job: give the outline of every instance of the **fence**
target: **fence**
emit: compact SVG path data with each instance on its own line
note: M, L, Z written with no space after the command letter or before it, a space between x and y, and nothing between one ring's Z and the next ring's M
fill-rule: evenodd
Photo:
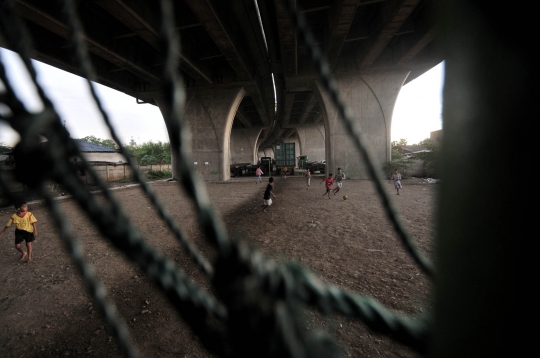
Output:
M135 178L131 169L128 164L106 164L90 165L100 179L106 182L112 182ZM13 192L24 190L24 185L16 180L12 168L3 167L6 182L9 186L9 190ZM138 172L145 174L151 171L172 171L172 167L171 164L158 164L154 165L147 165L145 166L137 165ZM85 184L95 184L95 180L85 171L78 170L78 173Z
M112 182L135 178L131 169L126 163L123 164L106 164L92 165L92 167L101 180L108 182ZM147 166L136 165L139 172L144 174L150 171L172 171L171 164L157 164L155 165L145 165ZM86 184L95 184L95 180L86 172L82 173L79 172Z

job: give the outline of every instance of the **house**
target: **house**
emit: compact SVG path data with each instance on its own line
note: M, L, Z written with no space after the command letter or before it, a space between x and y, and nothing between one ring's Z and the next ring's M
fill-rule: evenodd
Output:
M86 142L80 140L76 140L79 150L84 158L89 162L110 163L121 164L127 162L124 156L115 149L109 147Z
M430 140L434 143L440 144L441 140L442 142L442 137L443 133L442 129L440 130L430 132Z
M402 154L408 156L413 155L414 153L430 151L425 147L421 145L406 145L404 146L396 146L395 148Z

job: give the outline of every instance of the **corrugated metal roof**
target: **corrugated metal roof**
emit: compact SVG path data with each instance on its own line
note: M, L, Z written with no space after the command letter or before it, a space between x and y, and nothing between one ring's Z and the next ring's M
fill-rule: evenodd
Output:
M116 153L117 151L116 149L108 147L82 141L78 140L76 140L79 146L79 150L82 152L105 152Z

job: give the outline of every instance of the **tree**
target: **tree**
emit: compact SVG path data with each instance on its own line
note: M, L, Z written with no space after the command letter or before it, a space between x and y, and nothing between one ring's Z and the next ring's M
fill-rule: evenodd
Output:
M402 138L398 141L392 141L391 144L392 147L401 146L406 146L407 144L407 139Z
M13 150L14 149L10 146L5 145L3 142L0 142L0 153L8 152Z
M405 156L399 151L397 147L407 145L407 140L402 138L398 141L392 141L391 144L392 145L391 152L391 160L385 163L384 170L387 177L390 177L394 170L398 169L404 179L408 176L408 171L412 164L412 160Z
M77 140L83 141L85 142L94 144L104 146L115 149L118 149L119 147L114 141L110 139L106 139L96 138L95 136L91 135L92 136L87 136L83 138L78 138Z
M143 165L171 164L171 157L170 144L167 142L163 142L159 141L155 143L150 141L139 145L136 144L135 141L131 140L130 143L124 146L129 153L135 157L138 162Z
M432 177L437 178L439 177L438 168L439 157L440 149L438 144L434 142L427 138L422 141L418 144L426 147L428 151L415 154L416 158L420 159L424 161L424 167L427 174Z

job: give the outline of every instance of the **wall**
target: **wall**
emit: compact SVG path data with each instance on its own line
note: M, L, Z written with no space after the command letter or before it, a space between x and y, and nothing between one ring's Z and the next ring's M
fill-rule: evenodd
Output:
M299 155L308 155L308 161L321 161L326 160L325 143L325 129L323 123L318 123L320 124L300 125L297 126L297 130L300 141L300 148L301 153Z
M255 150L257 140L262 129L262 127L257 128L249 128L235 129L231 130L230 143L230 164L241 163L250 163L252 164L257 163L258 158L256 157Z
M92 167L97 174L103 181L110 182L118 181L132 178L133 175L128 165L124 164L119 165L92 165ZM164 164L160 165L156 165L138 166L139 172L145 173L150 170L157 171L171 171L172 169L171 164ZM93 180L87 175L82 175L79 173L80 176L83 181L88 184L94 184Z
M82 154L86 159L88 161L98 161L102 162L121 163L121 162L125 164L126 160L120 153L106 152L83 152Z

